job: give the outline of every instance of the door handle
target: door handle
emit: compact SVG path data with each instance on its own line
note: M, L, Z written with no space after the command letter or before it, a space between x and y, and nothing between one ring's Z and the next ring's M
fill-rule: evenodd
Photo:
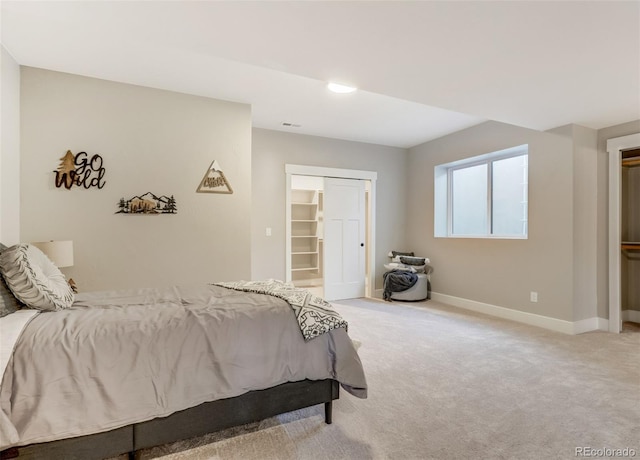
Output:
M363 247L364 247L364 243L361 243L360 246Z

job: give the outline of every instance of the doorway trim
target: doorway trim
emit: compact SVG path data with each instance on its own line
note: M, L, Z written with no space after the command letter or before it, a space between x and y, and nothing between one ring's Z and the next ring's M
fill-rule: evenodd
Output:
M621 329L621 206L621 152L628 149L640 147L640 133L638 133L607 140L607 151L609 155L609 322L609 332L619 333Z
M367 249L368 255L367 280L365 294L368 297L372 297L375 290L375 238L376 218L375 214L376 204L376 190L377 172L371 171L334 168L291 164L285 164L286 184L285 212L286 226L286 243L285 247L286 257L285 263L286 277L286 281L291 281L291 195L291 175L297 175L327 177L350 179L369 180L371 184L369 200L369 213L370 221L367 229L369 245Z

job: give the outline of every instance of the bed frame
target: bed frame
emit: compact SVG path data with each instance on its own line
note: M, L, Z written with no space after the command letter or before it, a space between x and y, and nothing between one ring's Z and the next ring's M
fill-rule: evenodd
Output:
M16 458L21 459L47 459L58 458L83 460L102 459L128 453L130 459L134 459L137 450L199 436L232 427L265 419L283 413L319 404L325 403L325 423L332 424L332 401L339 398L339 383L334 380L328 379L317 381L307 380L282 384L271 388L250 392L237 397L208 402L195 407L178 412L168 416L126 426L102 433L6 449L0 453L0 460Z

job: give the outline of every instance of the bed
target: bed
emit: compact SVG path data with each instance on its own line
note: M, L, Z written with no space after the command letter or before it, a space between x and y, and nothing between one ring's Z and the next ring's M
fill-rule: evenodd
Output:
M329 322L322 316L327 303L302 291L271 283L227 283L77 294L68 306L46 311L22 308L0 318L1 340L13 340L13 345L2 344L4 368L0 392L0 448L3 458L105 458L165 443L196 436L317 404L325 404L325 423L331 423L331 402L339 397L339 387L359 398L367 398L367 386L361 363L343 320L328 309ZM0 270L11 289L12 274L6 267L6 255L13 247L0 253ZM291 291L294 296L287 301L277 291Z

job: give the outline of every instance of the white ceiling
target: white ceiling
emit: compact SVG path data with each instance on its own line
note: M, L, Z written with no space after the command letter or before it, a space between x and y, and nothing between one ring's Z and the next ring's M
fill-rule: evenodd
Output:
M1 1L2 43L20 64L251 104L255 127L404 147L409 147L490 119L541 130L573 123L597 129L640 118L640 1L583 1L487 1L413 2L395 1L257 2L235 1L105 1ZM330 94L324 85L329 79L354 85L361 90L349 95ZM282 122L300 124L300 128L284 128Z

